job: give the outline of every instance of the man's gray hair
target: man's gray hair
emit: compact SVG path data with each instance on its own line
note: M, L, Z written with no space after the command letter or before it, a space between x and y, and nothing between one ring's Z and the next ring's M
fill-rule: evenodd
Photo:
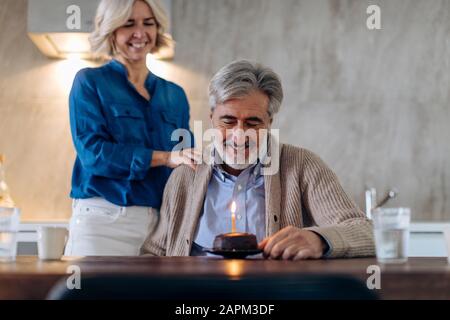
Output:
M244 60L239 60L231 63L222 68L215 74L210 82L209 89L209 103L212 111L218 104L222 104L231 99L241 98L249 94L254 90L258 90L267 95L269 99L268 113L271 117L279 111L283 98L283 91L281 81L277 74L271 69L262 65Z

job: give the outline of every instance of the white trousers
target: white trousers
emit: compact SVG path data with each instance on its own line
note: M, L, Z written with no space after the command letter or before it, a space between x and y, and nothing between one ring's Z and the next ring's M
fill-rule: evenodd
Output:
M101 198L91 198L89 199L74 199L72 207L72 216L70 220L69 235L65 251L65 256L135 256L139 255L140 249L149 233L152 232L158 221L159 214L158 210L150 207L141 207L137 206L129 207L120 207Z

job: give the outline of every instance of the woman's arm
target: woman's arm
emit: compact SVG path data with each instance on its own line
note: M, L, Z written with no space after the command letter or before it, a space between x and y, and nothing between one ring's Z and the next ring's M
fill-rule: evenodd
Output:
M200 153L192 148L194 148L194 137L190 128L189 122L190 118L190 109L187 97L184 91L181 87L174 84L173 91L169 96L169 105L174 104L181 113L182 123L180 128L185 130L184 134L182 135L183 139L181 143L177 145L173 152L168 152L154 151L152 161L152 167L162 165L174 168L182 164L188 165L195 170L197 164L201 163L202 158Z

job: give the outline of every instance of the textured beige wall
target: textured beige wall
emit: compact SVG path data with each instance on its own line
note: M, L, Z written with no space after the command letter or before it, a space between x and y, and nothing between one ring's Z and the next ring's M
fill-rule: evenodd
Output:
M221 66L237 58L246 58L260 61L273 67L281 76L284 84L286 99L276 123L285 142L307 147L321 155L335 170L346 188L362 207L364 184L369 184L384 192L391 186L397 186L402 194L393 204L413 207L414 220L450 220L450 113L449 109L450 1L444 0L349 1L329 0L172 0L174 24L173 29L177 44L176 59L172 62L151 64L154 72L182 85L187 91L192 109L192 119L202 119L209 123L206 90L209 78ZM26 36L26 0L1 0L0 8L0 152L7 155L7 177L14 198L23 211L24 220L67 219L70 215L70 178L74 153L69 133L67 97L73 75L86 62L53 61L43 57ZM367 31L365 9L369 3L379 3L382 9L382 31Z
M177 42L176 63L188 70L195 70L199 77L178 79L188 92L195 117L207 120L206 80L223 65L237 58L257 60L274 68L282 76L286 99L275 125L280 128L283 141L308 148L318 153L336 171L345 187L362 208L365 185L375 186L382 194L395 185L400 191L399 198L390 204L412 207L413 220L450 220L450 62L450 0L397 0L393 1L335 0L194 0L173 0L174 35ZM381 6L382 30L369 31L366 26L366 9L370 3Z
M22 210L22 220L58 220L67 219L70 215L70 201L68 197L70 189L71 168L74 156L70 135L68 116L68 95L73 77L78 69L88 64L84 62L50 60L43 56L26 36L26 16L27 2L23 0L2 0L0 4L0 28L1 32L0 45L0 153L6 154L6 178L15 202Z

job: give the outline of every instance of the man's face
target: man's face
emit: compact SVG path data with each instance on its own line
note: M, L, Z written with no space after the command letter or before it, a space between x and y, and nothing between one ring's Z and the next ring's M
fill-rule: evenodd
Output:
M217 105L211 115L213 128L218 130L221 134L215 142L216 149L224 162L233 169L242 170L248 167L256 162L261 141L259 134L261 129L269 129L272 121L268 113L269 99L266 94L259 91L253 91L249 94L241 98L229 100L222 104Z

